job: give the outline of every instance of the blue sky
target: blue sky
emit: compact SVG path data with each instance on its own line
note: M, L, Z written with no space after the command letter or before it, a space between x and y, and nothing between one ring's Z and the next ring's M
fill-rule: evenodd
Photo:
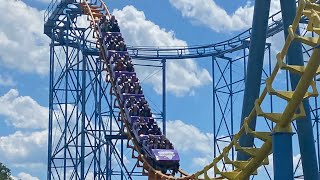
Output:
M0 12L3 18L0 29L0 158L12 171L14 177L27 180L46 179L46 174L47 131L48 101L49 40L43 33L43 13L51 0L25 0L21 1L7 0L0 0ZM107 2L108 7L117 17L127 43L131 45L172 46L183 46L214 43L227 39L250 27L253 11L252 2L245 0L232 1L220 0L165 0L159 1L129 0ZM213 130L212 115L212 81L211 62L206 58L195 60L180 60L168 62L168 90L167 103L168 135L175 144L183 159L182 166L189 172L194 172L199 169L213 158L212 135ZM162 73L158 73L143 83L146 95L154 101L161 108L161 98L159 82ZM142 79L152 73L152 69L139 69L138 73ZM239 115L235 116L235 124L239 124L241 109L236 109ZM279 7L276 0L272 5L272 12L276 12ZM280 47L275 46L273 53ZM242 55L234 54L231 56L236 57ZM236 101L241 104L241 97ZM243 72L240 67L239 72Z

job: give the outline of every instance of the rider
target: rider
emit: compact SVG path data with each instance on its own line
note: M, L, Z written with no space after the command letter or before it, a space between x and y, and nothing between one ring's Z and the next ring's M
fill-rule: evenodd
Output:
M144 117L152 117L151 110L148 105L149 104L144 104L140 112L140 115Z
M132 116L139 116L139 108L137 104L134 104L131 108L129 113L131 117Z

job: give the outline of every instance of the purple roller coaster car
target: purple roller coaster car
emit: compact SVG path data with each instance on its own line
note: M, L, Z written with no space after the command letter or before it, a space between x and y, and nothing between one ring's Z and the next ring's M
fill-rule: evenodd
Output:
M144 96L139 80L136 76L131 59L127 51L117 51L122 41L122 45L124 41L120 32L110 32L101 33L101 28L98 26L99 31L102 35L101 40L106 57L107 65L110 67L112 76L115 80L116 90L120 96L121 104L125 107L121 107L125 112L126 119L127 119L130 126L130 131L138 142L142 153L150 164L156 169L166 173L169 169L173 175L178 172L180 159L178 153L174 148L172 144L162 133L154 118L153 119L151 110Z

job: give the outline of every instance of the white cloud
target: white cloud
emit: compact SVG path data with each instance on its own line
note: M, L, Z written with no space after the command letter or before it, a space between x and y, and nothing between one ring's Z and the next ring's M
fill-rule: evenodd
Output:
M43 33L43 13L34 8L27 6L24 2L20 1L8 0L1 0L0 7L0 15L2 19L0 25L0 63L5 67L16 70L26 72L34 72L40 74L47 74L49 67L49 40Z
M170 3L177 9L181 12L183 17L189 18L194 22L202 24L207 26L213 30L218 32L225 31L233 31L242 30L250 27L252 21L253 11L253 7L249 2L244 6L240 6L236 11L231 14L228 14L225 9L216 4L214 0L199 0L195 1L191 0L170 0Z
M168 31L162 28L150 21L146 19L145 15L142 11L138 11L134 6L127 6L120 10L114 10L113 14L117 17L122 33L127 43L131 45L144 46L187 46L186 42L175 37L173 31ZM167 61L167 90L179 96L187 95L195 88L206 85L212 81L212 79L208 71L204 68L200 68L194 60L189 59L185 60L181 60ZM153 85L156 92L160 94L162 90L162 76L160 72L148 78L145 81ZM136 67L140 78L142 80L152 74L160 69L142 67L144 68Z
M241 6L232 13L228 14L226 10L218 5L214 0L196 0L198 1L190 0L170 0L170 3L177 9L181 12L183 17L187 17L194 23L204 25L208 27L217 32L229 32L243 30L251 27L254 9L253 5L251 5L251 1L247 1L247 3L243 6ZM276 1L271 1L271 6L270 15L280 10L279 0L274 0Z
M7 162L10 162L11 164L15 164L15 166L23 166L26 162L31 163L44 163L46 160L47 134L48 136L47 130L43 130L45 131L41 131L29 133L25 133L18 131L13 134L7 135L9 136L4 136L0 137L0 159Z
M34 177L31 175L27 173L23 172L20 173L16 176L18 177L11 177L15 180L39 180L39 178L35 177Z
M15 89L11 89L9 92L2 96L0 96L0 115L2 115L6 117L7 118L7 122L18 128L33 128L37 129L40 128L44 129L47 128L48 113L48 109L47 108L40 105L34 100L31 97L27 96L20 96L18 91Z
M185 123L180 120L176 120L172 121L168 121L167 124L167 136L173 143L174 144L178 151L195 151L201 154L211 154L213 158L213 149L214 151L213 142L213 134L211 133L207 133L201 132L201 130L194 126L190 124ZM196 146L195 144L196 141Z
M16 84L16 82L11 78L13 77L8 76L4 76L0 74L0 86L15 86Z

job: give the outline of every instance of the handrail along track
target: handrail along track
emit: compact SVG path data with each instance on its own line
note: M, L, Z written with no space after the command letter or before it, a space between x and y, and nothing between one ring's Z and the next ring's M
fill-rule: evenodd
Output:
M122 120L126 126L128 135L128 147L133 149L132 155L142 163L143 173L151 179L170 180L194 180L203 179L207 180L224 178L229 179L245 179L252 175L257 173L258 167L264 164L269 164L268 157L272 152L272 139L270 136L271 132L262 132L254 131L248 127L254 117L262 116L276 124L272 131L275 132L291 132L291 122L301 117L305 116L304 109L301 102L306 98L318 96L318 92L313 78L320 73L319 65L320 61L317 59L320 55L319 43L320 45L319 37L303 37L295 34L302 16L309 19L307 31L313 32L320 35L320 6L313 0L299 0L298 10L292 26L288 29L289 35L286 40L283 48L277 56L277 63L273 70L271 75L266 81L266 86L258 99L256 100L255 105L248 117L245 118L244 125L240 128L239 132L235 134L230 144L224 148L222 153L217 157L208 165L201 170L193 174L189 175L180 170L181 177L175 177L164 174L152 167L145 158L140 149L139 144L135 138L130 132L130 126L120 98L120 94L117 90L110 68L106 63L106 57L105 50L102 44L99 44L100 33L96 27L96 24L102 15L111 16L103 0L99 0L101 9L97 11L97 7L88 3L85 1L81 4L91 23L92 28L94 28L98 43L97 45L105 62L105 69L108 71L109 79L112 85L113 91L116 96L121 112ZM288 65L283 62L292 41L299 41L314 48L313 52L306 66L298 66ZM281 70L287 70L302 76L295 90L291 91L281 91L275 90L272 86L277 74ZM287 104L282 113L270 113L264 112L260 106L268 94L276 96L287 101ZM241 135L246 134L250 134L263 142L261 146L253 148L241 147L238 142ZM229 151L233 148L246 153L252 157L247 161L233 161L228 157ZM233 171L225 172L220 169L218 165L222 161L235 167ZM215 178L210 177L209 170L213 170L215 174L220 176ZM308 92L311 87L312 91Z

